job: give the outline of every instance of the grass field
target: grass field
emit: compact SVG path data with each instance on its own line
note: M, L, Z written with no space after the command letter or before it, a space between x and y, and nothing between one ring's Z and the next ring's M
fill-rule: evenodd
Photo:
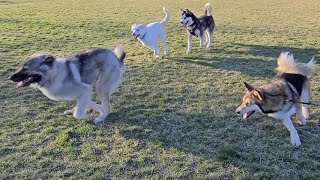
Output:
M292 51L299 62L306 63L314 54L319 60L320 38L320 0L258 0L254 1L238 0L224 0L212 1L217 28L214 34L214 45L211 49L199 48L199 40L194 38L194 46L192 54L186 55L187 42L185 30L180 25L180 8L188 8L198 15L202 14L205 1L193 0L165 1L151 0L103 0L86 1L82 0L1 0L0 5L0 94L1 101L0 116L0 179L56 179L61 178L82 179L86 178L93 179L320 179L320 128L319 121L320 111L318 107L310 107L311 117L306 126L300 128L294 119L303 146L295 149L290 143L289 133L279 121L258 114L245 122L233 112L240 102L244 88L242 82L246 81L255 85L267 82L275 75L276 57L283 51ZM49 52L60 57L93 47L113 47L117 44L124 44L127 54L125 61L127 69L120 87L112 98L113 112L104 123L96 126L92 124L92 119L98 114L92 114L89 119L77 120L63 115L63 111L72 107L74 102L53 102L33 88L16 89L14 83L8 81L7 77L15 70L24 58L35 52ZM171 11L172 18L166 26L169 54L165 60L156 60L149 49L143 48L138 41L134 41L130 35L130 25L138 21L147 23L163 19L162 5L166 5ZM313 102L320 102L320 69L318 66L310 76L313 83Z

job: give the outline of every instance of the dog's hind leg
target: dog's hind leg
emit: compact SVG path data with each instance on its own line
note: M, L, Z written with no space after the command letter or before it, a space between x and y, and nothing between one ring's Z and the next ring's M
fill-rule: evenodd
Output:
M311 96L311 85L309 80L307 80L304 84L301 94L300 101L303 102L309 102L309 100ZM308 105L306 104L301 104L301 110L302 114L305 119L308 119L309 117Z
M201 35L200 36L200 47L204 47L204 36L206 35L203 34Z
M297 132L297 131L294 126L290 118L291 117L286 117L280 121L282 121L282 122L286 127L289 131L290 133L291 141L292 145L297 146L301 145L300 138Z
M162 57L161 57L159 49L157 44L153 45L153 47L154 55L158 58L162 59Z
M166 34L162 34L161 36L160 34L160 38L163 43L164 47L164 55L167 55L168 51L168 49L166 41Z
M205 34L205 40L204 44L207 44L208 42L208 37L209 39L208 34L205 30L204 36Z
M296 117L299 121L300 123L298 124L302 125L305 125L307 120L306 119L303 114L302 111L302 105L297 105L297 108Z
M111 94L107 92L99 92L97 91L98 96L101 101L102 112L101 112L99 117L95 118L94 123L95 124L97 124L103 121L104 121L111 111L111 107L110 98Z
M206 47L208 48L212 46L212 34L208 31L204 32L206 33L208 38L208 42Z

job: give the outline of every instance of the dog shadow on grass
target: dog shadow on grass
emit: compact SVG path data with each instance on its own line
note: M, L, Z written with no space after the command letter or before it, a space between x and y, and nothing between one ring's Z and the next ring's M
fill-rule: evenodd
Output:
M271 170L273 177L280 176L279 171L269 169L268 164L271 157L278 156L289 161L290 157L284 154L279 156L279 151L283 152L287 151L290 154L301 154L301 149L292 147L290 143L290 138L286 129L280 122L264 116L258 115L253 116L250 120L244 121L234 113L234 107L227 107L225 111L230 113L216 113L209 109L199 112L188 112L170 108L166 108L161 112L152 112L152 108L149 108L142 104L136 104L130 108L126 107L120 108L118 112L111 115L111 119L106 122L106 126L115 123L119 123L126 127L118 131L124 138L136 140L136 151L150 148L150 143L165 151L171 152L177 150L186 154L191 154L209 161L210 165L206 166L206 173L217 173L221 167L226 167L230 165L236 167L249 174L254 173L254 169L267 170ZM195 166L204 166L197 160L192 163L198 164ZM128 162L133 162L138 161L134 156ZM173 157L174 158L183 161L183 157ZM278 151L273 151L276 145ZM156 158L152 156L146 160ZM158 162L155 159L151 162ZM149 161L144 163L150 163ZM227 174L226 176L233 174Z
M232 49L228 48L220 49L212 49L208 50L206 56L193 56L167 57L167 59L176 61L182 63L198 64L198 65L210 67L223 70L232 71L237 71L250 76L265 77L271 77L275 74L276 60L280 53L285 51L292 52L299 63L306 63L310 60L312 56L315 56L319 54L319 49L313 48L300 48L290 47L272 46L258 45L236 44L232 44ZM214 54L217 53L221 53L229 57L220 57L210 56L210 54Z
M260 45L254 44L243 44L235 43L231 45L235 46L233 47L245 49L244 51L236 51L236 53L241 54L249 54L253 56L262 56L266 58L276 58L282 52L289 52L294 54L295 59L296 59L301 63L306 63L310 60L312 56L319 56L319 54L320 50L316 48L299 48L295 47L275 46ZM233 52L228 52L231 53Z

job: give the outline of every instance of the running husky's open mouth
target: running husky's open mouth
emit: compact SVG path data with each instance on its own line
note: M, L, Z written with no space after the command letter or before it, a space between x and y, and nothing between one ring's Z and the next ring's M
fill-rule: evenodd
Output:
M31 75L20 72L13 74L9 79L15 82L18 82L16 86L18 88L30 86L33 83L37 83L41 81L41 75L37 74L33 74Z
M255 111L250 111L243 114L243 119L245 119L245 120L249 118L251 115L255 113Z

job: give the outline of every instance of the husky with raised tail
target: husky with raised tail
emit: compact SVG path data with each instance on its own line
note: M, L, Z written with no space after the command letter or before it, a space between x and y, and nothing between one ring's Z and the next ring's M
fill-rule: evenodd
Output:
M185 26L187 30L188 38L188 48L186 52L188 55L191 51L192 47L192 36L195 36L200 37L200 47L204 47L204 36L206 39L207 44L207 48L208 48L212 45L213 33L215 29L215 23L214 19L212 15L212 6L210 3L206 3L204 7L204 15L200 17L197 18L190 10L186 9L187 10L182 10L181 20L181 24Z
M166 41L166 32L164 28L164 26L169 20L171 16L169 10L165 7L163 7L163 10L166 14L164 18L161 22L154 22L147 25L143 24L133 24L131 27L132 36L136 39L138 39L143 45L148 47L153 50L155 56L158 58L162 59L158 45L158 38L160 38L164 46L164 55L168 54L168 49Z
M315 67L315 61L313 57L309 63L304 66L298 65L295 61L293 55L287 52L282 52L278 59L277 76L269 83L258 87L254 87L244 82L247 90L242 98L242 102L236 110L236 113L243 116L243 119L247 119L256 112L259 112L280 120L290 132L291 141L292 145L297 146L301 145L299 136L291 120L291 116L295 114L301 125L305 125L309 115L307 104L311 95L311 84L307 76Z
M122 46L117 46L114 50L103 48L96 48L73 55L65 59L57 58L52 55L44 53L40 54L35 54L27 58L22 64L21 68L10 77L9 79L17 83L18 88L32 85L39 89L45 96L52 100L59 101L71 101L76 100L77 102L76 107L70 110L65 111L65 114L73 114L74 118L78 119L87 118L87 110L90 109L100 113L100 116L95 118L94 123L98 123L106 119L111 110L110 98L112 93L118 88L123 74L125 70L125 66L123 61L125 57L125 53ZM96 103L92 100L92 96L93 86L102 105Z

